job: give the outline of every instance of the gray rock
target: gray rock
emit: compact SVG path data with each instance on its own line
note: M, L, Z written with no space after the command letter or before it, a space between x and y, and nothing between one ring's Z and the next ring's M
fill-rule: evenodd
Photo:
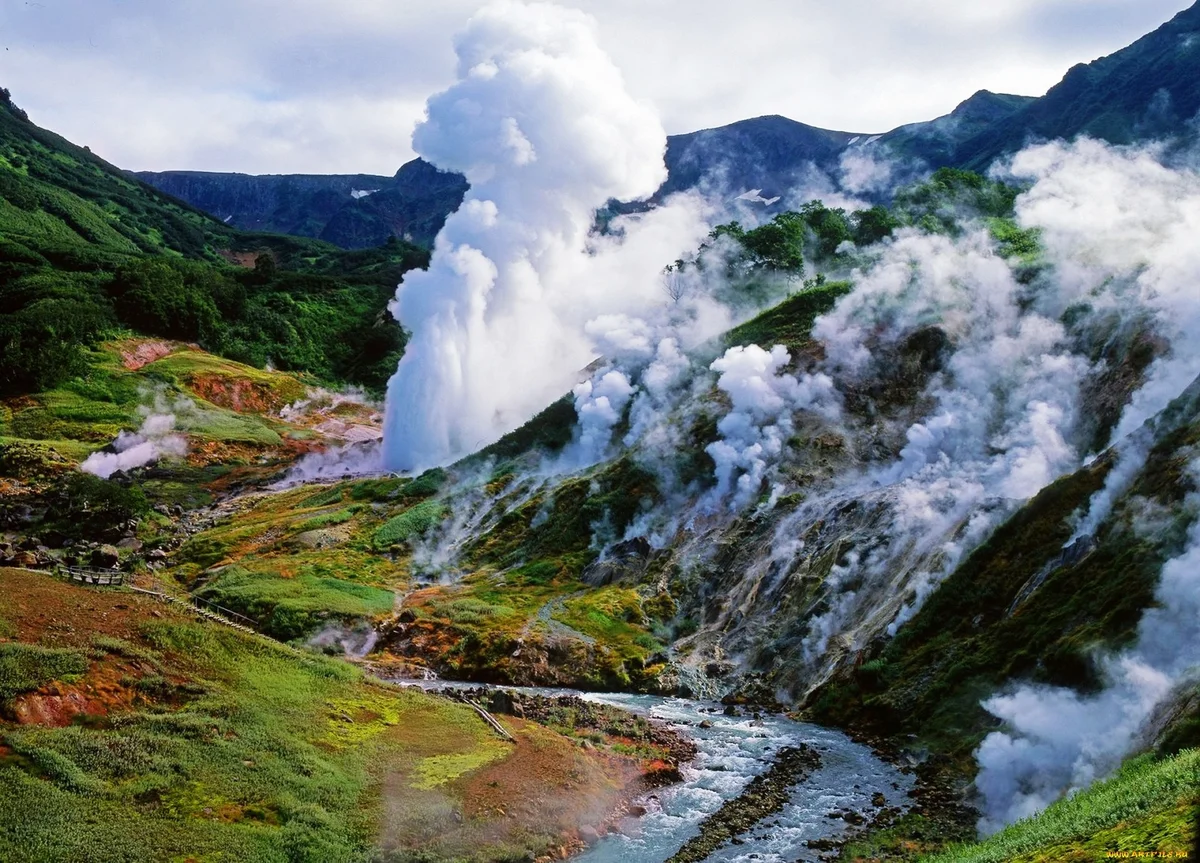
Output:
M114 546L105 544L93 550L91 557L91 565L100 568L114 568L118 565L120 558L119 550Z

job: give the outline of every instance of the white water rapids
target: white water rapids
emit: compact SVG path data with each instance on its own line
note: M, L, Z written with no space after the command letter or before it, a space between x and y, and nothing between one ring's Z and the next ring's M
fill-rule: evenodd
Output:
M712 863L817 863L822 852L807 847L806 840L843 839L850 825L830 813L852 810L869 818L880 809L871 803L875 793L883 794L889 807L908 808L913 779L838 731L767 714L756 720L750 715L726 716L718 703L640 695L576 692L571 690L498 688L547 696L570 695L628 710L670 724L697 744L697 757L682 768L684 782L654 791L636 802L647 810L643 816L624 819L620 832L607 834L574 859L580 863L663 863L699 832L701 822L742 791L752 778L768 770L779 749L804 743L818 751L822 766L793 787L789 804L782 811L763 820L736 845L728 843L706 859ZM449 684L440 681L421 684L430 689L482 686L478 684ZM699 727L706 720L710 728Z

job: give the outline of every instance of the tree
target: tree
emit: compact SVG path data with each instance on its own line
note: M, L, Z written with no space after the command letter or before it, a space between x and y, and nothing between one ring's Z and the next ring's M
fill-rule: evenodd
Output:
M686 292L684 280L682 274L685 263L681 259L674 264L666 266L663 271L664 278L663 283L663 289L672 302L677 304Z
M804 258L803 254L805 235L804 221L796 214L791 212L778 215L770 222L743 234L740 241L751 257L751 269L779 272L793 278L802 277L804 269Z
M851 219L854 243L859 246L867 246L875 243L892 234L899 223L895 218L885 207L875 206L868 210L860 210L852 214Z
M800 211L800 216L815 235L817 256L823 258L833 257L842 243L854 239L844 209L832 209L825 206L822 202L814 200L803 205Z
M204 278L185 279L185 271L165 260L147 259L130 263L119 268L109 289L120 321L133 328L151 334L190 341L208 342L216 339L220 330L220 317L213 297L206 289L207 284Z

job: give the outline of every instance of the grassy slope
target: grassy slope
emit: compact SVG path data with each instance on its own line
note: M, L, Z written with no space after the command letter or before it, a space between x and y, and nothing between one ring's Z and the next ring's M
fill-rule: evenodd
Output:
M1200 750L1192 749L1159 761L1148 755L1128 761L1116 775L1068 799L1057 802L1039 816L1014 824L983 842L959 846L926 859L933 863L1042 863L1097 860L1113 852L1153 852L1183 856L1196 842L1197 817L1200 812Z
M486 765L501 766L514 794L533 800L562 800L562 782L611 798L628 768L622 760L588 754L553 733L512 719L517 745L502 742L466 707L413 691L371 684L352 665L303 654L194 620L128 591L98 592L25 571L0 571L0 855L10 861L137 861L148 860L331 861L363 859L379 842L447 857L495 859L547 851L578 823L570 806L484 807L494 781ZM527 762L536 762L542 775L530 776ZM54 643L53 652L31 645Z
M51 469L66 462L77 462L112 441L120 431L138 429L146 410L171 411L177 416L176 427L189 438L189 462L196 468L206 468L209 480L260 457L291 459L302 440L314 437L311 432L274 417L280 407L303 398L312 381L284 373L265 372L181 345L157 341L148 343L173 353L132 370L124 361L148 340L128 338L105 343L90 352L88 372L51 390L28 396L0 399L0 448L17 450L42 458ZM37 481L37 468L20 471L0 469L0 476Z
M404 271L425 264L427 253L398 239L377 248L349 251L307 238L239 232L121 172L93 154L21 118L14 106L0 102L0 342L10 354L10 368L0 370L0 388L19 394L69 379L84 366L69 347L89 345L121 324L148 334L183 338L260 367L268 364L379 388L395 366L404 337L384 309ZM147 261L171 264L150 294L166 311L149 309L144 299L122 305L123 292L135 284ZM261 272L247 272L261 253L270 257L274 265ZM165 288L173 266L188 284Z
M639 511L659 498L654 477L624 458L541 492L520 484L510 487L519 464L545 446L560 447L569 440L575 417L571 404L557 403L487 451L498 463L483 484L508 512L461 541L460 580L452 585L423 588L404 599L407 617L386 642L389 649L455 678L607 688L650 687L663 666L677 601L648 582L594 587L582 579L606 538L619 537ZM185 584L203 584L202 594L259 620L275 636L294 639L319 629L327 619L385 618L393 593L408 593L423 574L412 562L412 548L437 529L462 502L426 499L438 489L413 490L404 479L342 483L329 490L299 489L259 500L250 508L192 539L181 551L172 574ZM834 283L796 295L726 335L728 344L785 344L794 352L807 350L810 326L849 286ZM462 469L473 470L481 461L473 457Z

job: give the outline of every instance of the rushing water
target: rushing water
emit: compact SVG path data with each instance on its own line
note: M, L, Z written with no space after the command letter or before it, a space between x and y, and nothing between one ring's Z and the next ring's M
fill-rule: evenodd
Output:
M780 812L764 820L737 845L727 845L707 859L724 863L779 863L818 860L819 851L806 847L806 840L836 839L850 829L844 820L829 814L849 809L869 817L878 809L872 805L873 794L882 793L890 806L906 807L913 780L840 732L767 714L756 720L750 716L725 716L720 705L683 699L636 695L583 693L560 690L523 690L545 695L573 694L585 699L622 708L672 724L696 742L698 756L682 769L684 782L656 791L638 802L647 814L623 820L620 833L609 833L575 859L581 863L663 863L699 832L700 822L740 793L753 777L767 770L775 753L785 746L805 743L819 751L823 765L793 788L789 804ZM711 728L698 727L706 719ZM447 684L425 684L439 689Z

